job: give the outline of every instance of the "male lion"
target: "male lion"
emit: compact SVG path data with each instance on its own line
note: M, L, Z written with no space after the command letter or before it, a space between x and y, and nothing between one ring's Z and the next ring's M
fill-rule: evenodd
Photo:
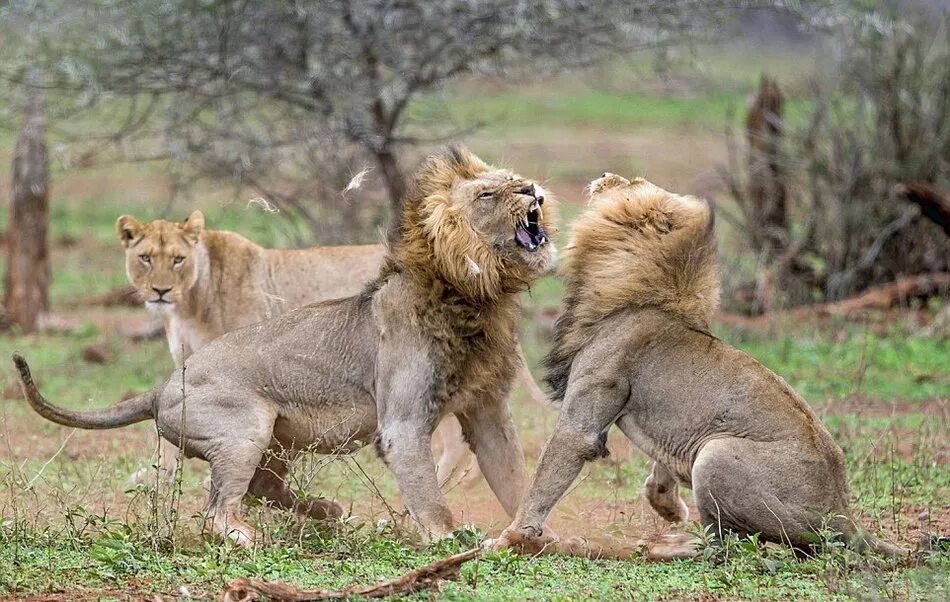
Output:
M125 249L126 275L148 310L161 317L176 369L180 369L193 352L225 333L278 315L306 304L354 295L378 273L385 253L384 245L361 245L296 249L264 249L235 232L207 230L201 211L195 211L182 222L159 220L143 223L129 215L120 216L116 223L117 235ZM443 440L443 454L439 461L440 483L444 483L468 453L458 423L452 418L438 428ZM172 443L159 438L159 475L166 482L174 479L177 462L177 449ZM543 395L528 370L519 346L519 356L522 360L519 378L534 399L540 403ZM148 468L134 474L132 479L139 482L149 475Z
M107 409L80 413L51 405L37 391L24 358L14 355L22 389L34 409L52 422L79 428L113 428L153 418L164 439L181 444L185 454L211 463L210 529L243 545L252 545L258 533L241 519L241 500L248 492L314 517L339 516L343 510L333 501L300 499L290 491L285 478L288 463L301 449L325 453L353 450L371 440L394 475L409 513L431 537L451 532L454 518L439 489L429 446L431 433L441 418L452 413L458 418L490 486L509 515L513 517L523 494L525 471L523 452L505 399L517 369L516 336L520 292L553 265L554 250L546 235L550 217L542 214L543 199L532 182L505 170L491 167L464 149L453 149L427 159L415 177L401 217L400 236L387 255L379 277L356 296L307 306L226 334L193 353L184 372L176 371L163 386Z
M668 522L687 520L687 508L676 492L678 483L693 488L702 525L718 536L726 529L741 534L761 533L764 540L787 543L798 549L815 544L817 531L826 526L843 535L849 544L889 554L904 554L903 550L863 534L850 515L843 453L806 402L775 373L708 333L710 320L718 302L719 288L712 211L704 200L670 193L642 179L630 180L606 173L591 184L591 208L576 222L562 269L566 287L566 308L556 327L555 344L546 361L555 399L563 400L556 428L546 445L534 481L513 523L489 546L500 547L515 544L534 550L545 542L541 525L587 461L606 455L606 430L614 423L655 462L644 489L651 506Z

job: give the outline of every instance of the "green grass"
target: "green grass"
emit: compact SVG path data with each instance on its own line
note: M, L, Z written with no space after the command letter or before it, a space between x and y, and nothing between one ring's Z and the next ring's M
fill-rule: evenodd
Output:
M171 551L157 550L141 534L118 525L101 522L82 535L66 531L14 536L6 528L0 530L0 573L0 590L13 594L56 590L67 584L76 590L178 594L183 583L194 597L213 597L229 580L241 576L290 581L301 587L335 589L381 581L473 545L473 532L460 532L457 539L419 550L363 527L342 528L336 533L309 527L292 541L254 551L200 545ZM821 599L886 598L940 600L947 595L948 556L943 555L902 571L884 570L840 549L804 562L794 559L789 551L778 548L758 549L746 542L731 542L725 561L678 561L660 564L637 561L592 560L567 557L529 558L506 552L488 554L463 566L458 579L443 583L440 600L609 600L694 599L704 596L750 599ZM410 597L429 600L427 592Z
M524 90L508 90L485 97L469 94L452 95L445 99L416 102L410 113L411 119L428 122L446 118L459 124L484 124L489 130L519 128L529 129L553 125L557 127L592 126L606 128L648 126L653 127L722 126L731 113L734 118L744 105L748 90L716 90L686 95L658 95L633 90L626 92L609 92L585 88L570 90L543 88ZM786 107L788 118L794 121L804 114L807 104L794 99Z
M950 361L950 350L946 340L896 329L882 335L859 325L845 323L827 330L806 327L795 333L791 327L778 336L756 337L742 340L727 331L720 334L781 375L808 400L817 401L852 396L863 396L876 400L916 400L935 397L950 397L950 374L947 369Z

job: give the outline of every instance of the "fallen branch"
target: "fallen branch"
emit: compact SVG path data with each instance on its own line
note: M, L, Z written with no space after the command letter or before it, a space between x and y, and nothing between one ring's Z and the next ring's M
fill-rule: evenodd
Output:
M923 182L906 182L897 185L893 190L896 194L921 207L923 215L942 228L946 234L950 237L950 196L929 183Z
M375 598L411 593L430 588L438 588L442 581L456 578L462 564L479 556L482 550L478 547L444 558L409 572L399 578L366 587L352 587L341 590L301 589L289 584L256 579L238 578L231 581L226 588L222 596L222 602L246 602L263 599L297 602L344 599L357 596Z
M910 299L945 294L950 288L950 273L942 272L905 277L890 283L869 288L860 295L835 303L826 304L814 307L813 310L832 315L848 315L858 311L874 309L883 310L888 309L896 305L906 305Z

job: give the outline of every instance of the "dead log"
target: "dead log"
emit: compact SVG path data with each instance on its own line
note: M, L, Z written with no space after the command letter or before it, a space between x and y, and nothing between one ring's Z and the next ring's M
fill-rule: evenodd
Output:
M749 107L746 117L746 135L748 147L748 189L745 209L753 246L757 253L767 253L766 261L786 243L788 230L786 202L787 193L781 157L781 144L783 129L784 97L776 81L763 73L758 92Z
M442 581L457 578L461 565L481 554L481 548L474 548L469 550L444 558L409 572L399 578L366 587L352 587L341 590L301 589L289 584L256 579L236 578L229 583L222 595L222 602L244 602L265 599L294 602L346 599L352 597L380 598L400 594L407 594L426 589L438 588Z
M859 311L872 310L885 310L895 306L906 305L913 299L947 294L950 289L950 273L940 272L941 273L923 274L906 277L887 284L869 288L859 295L839 302L826 304L813 308L813 310L830 315L849 315Z
M894 189L896 194L919 206L923 215L942 228L947 236L950 236L950 196L928 182L907 182L896 185Z

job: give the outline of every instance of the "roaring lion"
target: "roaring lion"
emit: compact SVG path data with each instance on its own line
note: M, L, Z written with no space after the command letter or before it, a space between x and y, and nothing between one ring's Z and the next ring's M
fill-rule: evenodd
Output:
M21 386L32 407L47 419L71 427L91 429L114 428L153 418L162 437L210 464L211 482L207 524L213 532L247 546L258 540L257 531L242 520L242 500L247 493L316 518L343 514L335 501L301 498L290 491L286 478L288 463L303 449L323 453L351 451L371 441L394 476L408 511L430 538L451 532L454 518L441 493L430 448L432 430L445 415L456 415L486 479L510 517L518 509L525 484L524 454L506 400L518 367L516 330L519 317L519 294L554 264L554 248L547 238L551 218L534 183L507 170L491 167L464 149L452 149L427 159L414 178L401 218L399 238L387 253L379 276L358 295L297 308L281 316L227 333L195 351L184 372L176 370L162 386L109 408L86 412L63 409L47 402L36 389L25 359L14 355Z
M644 489L650 505L670 522L687 520L687 508L676 490L680 484L693 488L701 522L716 537L726 530L740 534L761 533L761 538L803 549L815 544L823 528L839 533L850 546L896 555L905 554L900 548L869 536L852 519L843 454L810 406L772 371L709 333L709 322L718 303L719 284L712 210L704 200L670 193L646 181L607 174L591 183L590 209L576 222L562 268L566 289L565 310L556 327L555 344L546 361L555 399L562 400L560 418L545 448L532 485L514 521L491 546L517 545L534 550L553 539L541 532L549 512L577 476L585 462L606 455L606 432L613 423L655 462Z
M149 311L161 317L176 369L180 369L191 354L222 334L278 315L306 304L353 295L378 274L385 252L383 245L361 245L282 250L263 248L235 232L207 230L202 212L196 210L182 222L159 220L143 223L128 214L118 217L115 230L125 250L125 262L128 279ZM469 453L456 420L450 418L437 429L443 441L443 452L439 462L440 483L444 483ZM167 482L174 479L177 462L177 448L167 440L159 439L159 476ZM522 360L519 381L539 404L543 395L532 377L519 347L519 356ZM139 482L148 476L150 470L142 469L132 477Z

